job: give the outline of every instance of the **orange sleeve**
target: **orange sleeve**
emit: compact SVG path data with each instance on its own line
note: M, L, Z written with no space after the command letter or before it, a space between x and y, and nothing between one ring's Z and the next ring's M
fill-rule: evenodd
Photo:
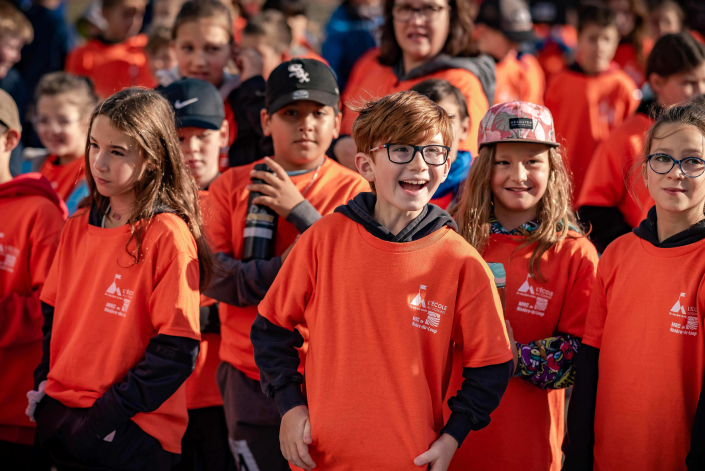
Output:
M463 293L470 290L474 291L470 298L455 314L453 329L453 339L457 345L461 345L463 353L463 367L469 367L473 368L502 363L512 359L512 355L507 334L500 300L493 282L493 276L486 264L477 261L469 262L467 271L460 281L459 290Z
M362 84L369 72L369 65L370 57L377 57L377 50L374 49L360 57L353 67L348 79L345 89L341 97L343 108L343 116L340 134L352 135L352 126L358 114L358 113L350 109L348 105L354 105L356 100L358 100L362 88Z
M605 267L603 256L603 262L599 265L595 282L590 300L585 326L585 332L583 338L583 343L599 349L601 345L602 336L607 315L606 296L603 279Z
M313 246L312 240L315 236L315 230L309 229L303 234L290 253L258 309L258 313L274 324L288 330L293 331L297 326L306 324L304 314L315 288L316 280L312 274L316 271L309 268L309 262L314 259Z
M61 228L64 222L60 212L55 208L46 208L35 223L28 242L30 251L29 266L32 289L32 294L11 293L0 301L0 310L4 318L0 326L0 348L32 342L42 338L41 328L43 321L39 298L57 249Z
M81 76L87 76L88 73L83 66L84 47L78 47L71 51L67 56L65 64L65 71L74 75Z
M478 151L478 136L480 123L489 108L489 103L485 95L480 82L475 76L468 72L463 80L449 80L452 84L460 90L465 97L468 106L469 120L469 131L467 139L459 144L460 149L470 151L473 156L476 156Z
M634 82L629 78L627 76L627 80L625 80L625 97L629 105L625 107L626 113L621 121L624 122L628 117L633 115L636 111L640 103L640 99L636 98L634 93L638 91L638 88ZM641 96L640 92L638 96Z
M545 75L537 59L533 56L529 54L523 54L520 60L525 70L527 81L527 93L524 101L541 105L544 105L544 96L546 88L546 82Z
M574 255L579 261L575 270L571 270L572 280L568 280L572 283L565 296L557 328L558 332L566 333L580 338L584 336L586 318L591 295L594 285L598 261L596 249L586 238L578 241L583 245L583 249Z
M180 252L157 274L154 288L150 297L150 315L156 331L160 334L192 338L200 341L200 303L199 282L200 278L198 260L184 252ZM195 253L195 241L192 240L193 249ZM156 265L161 266L162 262Z
M624 198L626 189L620 156L614 152L621 152L619 148L615 149L615 143L613 139L609 139L598 145L589 164L581 190L576 203L577 208L584 206L617 207Z
M231 182L230 174L233 170L229 170L214 181L209 188L209 201L212 212L212 219L208 228L208 233L215 252L223 252L229 255L233 255L234 250L232 245L230 195L228 191L230 180Z

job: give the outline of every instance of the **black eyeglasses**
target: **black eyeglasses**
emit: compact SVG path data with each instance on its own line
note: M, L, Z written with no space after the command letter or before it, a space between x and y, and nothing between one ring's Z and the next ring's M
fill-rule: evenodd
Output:
M679 160L678 160L667 154L660 153L647 156L650 168L657 174L668 174L676 164L678 165L681 171L686 177L693 178L699 177L701 175L705 172L705 160L695 157L689 157Z
M439 166L444 164L447 160L450 151L450 147L439 145L427 145L421 146L396 144L390 143L373 148L370 152L374 152L383 148L387 148L388 157L391 162L399 164L406 164L411 162L418 151L420 153L425 163L432 166Z
M395 5L392 10L392 16L395 21L403 22L407 22L411 20L415 14L419 14L426 21L430 22L436 19L442 11L450 9L450 6L426 5L420 8L414 8L409 5Z

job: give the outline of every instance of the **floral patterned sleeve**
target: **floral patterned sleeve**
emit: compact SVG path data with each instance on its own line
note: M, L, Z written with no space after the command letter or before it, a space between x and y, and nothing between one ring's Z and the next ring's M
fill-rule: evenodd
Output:
M518 365L514 375L532 383L542 389L562 389L573 385L575 376L574 363L575 356L581 344L581 339L567 334L558 333L558 335L545 339L533 341L528 344L516 343L518 354Z

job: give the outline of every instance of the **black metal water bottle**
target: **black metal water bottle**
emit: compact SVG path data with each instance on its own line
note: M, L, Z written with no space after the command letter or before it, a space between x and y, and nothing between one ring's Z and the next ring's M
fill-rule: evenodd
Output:
M244 232L244 237L242 255L241 259L246 262L251 260L260 259L268 260L274 257L274 253L278 216L276 212L267 206L252 203L253 199L263 194L256 192L250 192L248 200L248 208ZM258 164L254 166L254 170L275 173L265 164ZM267 184L262 179L252 178L252 184Z

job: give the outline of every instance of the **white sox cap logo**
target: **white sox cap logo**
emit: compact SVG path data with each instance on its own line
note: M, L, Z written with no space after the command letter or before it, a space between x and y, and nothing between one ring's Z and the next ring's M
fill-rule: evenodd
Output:
M288 71L291 72L288 77L296 77L300 83L310 82L309 73L304 71L302 64L290 64L288 67Z

